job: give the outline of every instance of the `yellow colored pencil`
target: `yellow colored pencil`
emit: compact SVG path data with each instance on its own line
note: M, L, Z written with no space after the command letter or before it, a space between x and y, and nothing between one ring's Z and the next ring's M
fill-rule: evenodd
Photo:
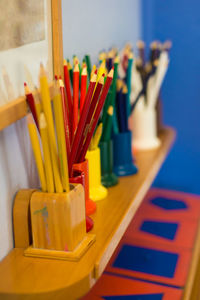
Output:
M94 150L93 143L94 138L93 136L90 142L89 149L90 151Z
M68 165L67 154L66 145L63 114L62 103L62 102L60 90L58 82L54 84L54 92L53 101L55 117L56 128L57 138L58 150L59 154L60 166L62 182L64 191L69 192L69 184Z
M42 191L45 192L46 192L47 188L43 162L42 157L39 140L37 133L36 127L34 123L33 119L30 113L27 116L27 124L29 132L31 142L34 155L38 172L39 177L41 185Z
M44 113L41 113L40 115L39 122L40 132L43 150L44 161L44 165L46 177L47 190L49 193L53 193L55 191L54 189L54 185L53 172L51 158L50 153L50 149L49 145L48 136L47 125Z
M97 83L95 84L97 84L102 75L105 73L106 65L105 58L100 65L98 70L97 77Z
M94 136L92 146L94 151L96 148L97 148L102 134L103 125L104 124L100 123L97 128Z
M56 139L54 129L53 115L52 114L51 103L49 91L48 83L45 71L43 66L41 63L40 70L40 87L41 91L42 103L43 108L47 124L48 135L49 139L51 158L52 162L54 179L55 187L56 192L59 193L63 192L63 189L60 177L59 167L58 160L56 143Z

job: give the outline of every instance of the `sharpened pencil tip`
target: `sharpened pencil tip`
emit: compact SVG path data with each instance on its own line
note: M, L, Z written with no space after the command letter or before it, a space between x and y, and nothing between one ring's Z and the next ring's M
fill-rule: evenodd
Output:
M107 78L108 77L113 78L114 71L114 67L112 67L112 68L108 74Z
M87 76L87 67L85 65L82 70L81 76Z
M79 67L77 62L74 67L74 71L72 72L79 72Z
M105 74L104 74L100 77L99 82L99 83L103 85L104 84L104 80Z

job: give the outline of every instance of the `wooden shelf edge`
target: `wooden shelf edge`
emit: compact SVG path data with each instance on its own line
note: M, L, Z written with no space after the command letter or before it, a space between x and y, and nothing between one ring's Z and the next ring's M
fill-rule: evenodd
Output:
M25 96L22 96L2 106L0 106L0 131L4 129L12 124L25 117L27 114L29 110L27 105ZM53 93L52 84L51 82L49 86L50 91L50 95L52 98Z
M5 105L1 107L0 108L0 130L1 130L7 127L13 123L21 119L26 115L27 111L27 106L26 102L25 97L20 97L13 101L12 101Z

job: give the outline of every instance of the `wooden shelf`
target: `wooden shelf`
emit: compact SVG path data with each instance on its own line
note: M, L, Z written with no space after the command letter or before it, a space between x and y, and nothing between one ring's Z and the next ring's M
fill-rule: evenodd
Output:
M140 171L137 175L121 178L118 185L109 189L108 197L104 200L97 202L97 212L92 217L95 223L93 231L96 235L96 241L82 258L79 262L72 262L33 258L24 257L23 253L24 249L14 248L0 264L0 299L72 299L76 299L86 294L103 272L108 262L145 195L149 188L168 153L175 137L175 131L169 128L165 128L160 136L162 143L159 149L147 152L138 152L135 157Z
M22 96L2 106L0 106L0 130L2 130L21 119L26 116L29 110L27 105L25 96ZM50 93L51 98L53 94L52 84L51 82L49 85Z

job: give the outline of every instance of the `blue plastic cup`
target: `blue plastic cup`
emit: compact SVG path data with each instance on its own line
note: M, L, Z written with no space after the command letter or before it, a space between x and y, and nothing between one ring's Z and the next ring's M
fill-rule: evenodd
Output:
M126 176L131 175L137 173L138 169L134 164L133 162L134 160L132 154L132 135L131 131L125 131L127 132L119 133L113 137L113 141L114 161L114 173L118 176Z

